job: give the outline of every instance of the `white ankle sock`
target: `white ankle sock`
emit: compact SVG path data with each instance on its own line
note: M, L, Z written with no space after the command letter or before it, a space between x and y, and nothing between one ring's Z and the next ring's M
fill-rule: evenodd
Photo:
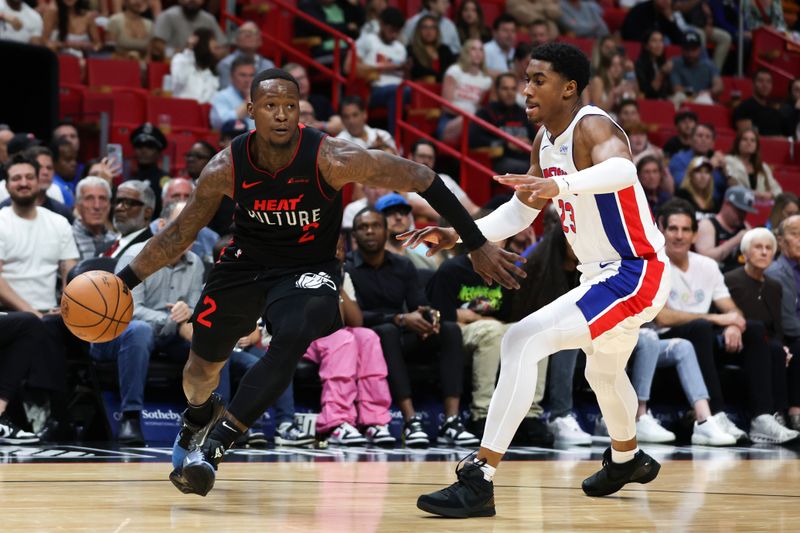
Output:
M473 463L479 466L484 475L484 480L491 482L496 472L496 468L487 463L483 464L480 464L484 461L473 458Z
M635 454L640 450L637 446L634 450L626 451L619 451L611 447L612 457L612 462L619 464L628 462L634 458Z

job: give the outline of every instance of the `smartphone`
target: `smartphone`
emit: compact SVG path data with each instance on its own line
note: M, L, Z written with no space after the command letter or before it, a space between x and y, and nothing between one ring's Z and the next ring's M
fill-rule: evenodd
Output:
M107 156L109 160L109 164L112 166L117 165L122 166L124 161L123 154L123 149L121 144L109 143L107 146Z

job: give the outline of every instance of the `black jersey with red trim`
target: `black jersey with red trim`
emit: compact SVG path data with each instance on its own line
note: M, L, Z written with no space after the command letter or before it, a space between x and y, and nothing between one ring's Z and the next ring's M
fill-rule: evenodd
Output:
M257 167L250 151L250 139L255 131L243 134L233 140L231 147L235 183L234 188L235 207L233 245L247 258L267 267L295 267L333 260L341 226L342 210L341 193L330 186L320 174L317 161L321 144L326 134L317 129L301 125L299 142L290 162L273 174Z

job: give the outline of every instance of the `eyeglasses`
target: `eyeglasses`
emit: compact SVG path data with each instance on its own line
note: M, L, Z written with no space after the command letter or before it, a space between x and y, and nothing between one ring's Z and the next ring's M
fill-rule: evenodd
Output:
M114 199L113 204L115 207L123 205L127 208L140 207L144 205L144 202L135 199L120 197Z

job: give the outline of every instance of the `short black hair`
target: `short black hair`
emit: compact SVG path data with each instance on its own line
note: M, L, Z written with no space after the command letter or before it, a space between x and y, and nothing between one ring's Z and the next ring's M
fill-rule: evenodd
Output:
M235 58L231 65L230 72L231 74L235 72L238 67L245 66L255 66L255 58L242 54Z
M617 109L620 110L629 105L633 105L637 110L639 109L639 105L637 101L633 99L627 98L628 99L623 99L618 105Z
M712 138L716 139L716 129L714 125L710 123L702 123L698 122L695 126L692 131L692 135L694 135L698 128L705 128L709 130L712 134Z
M29 157L22 152L19 152L12 155L4 165L0 166L0 173L1 171L0 179L4 180L8 178L8 171L13 166L23 164L28 164L33 167L37 180L39 175L40 166L36 159Z
M356 221L365 214L370 213L374 213L381 217L383 221L384 225L384 229L388 229L388 223L385 214L370 206L368 206L363 208L356 213L353 218L353 230L355 230L356 225Z
M218 150L210 143L206 141L201 139L202 140L197 140L191 145L197 144L201 145L208 153L210 159L216 154Z
M564 43L548 43L536 47L531 54L532 59L543 61L550 63L553 70L569 81L575 81L577 85L577 90L576 94L578 99L589 82L590 72L590 61L580 49L573 45Z
M752 77L752 81L754 82L758 76L760 74L764 73L768 74L772 79L773 77L772 72L768 69L764 67L759 67L754 73Z
M696 211L692 205L687 201L681 198L673 198L662 205L658 212L658 223L660 228L665 232L670 215L687 215L691 220L692 232L697 232L698 226L696 215Z
M525 60L529 61L531 57L532 47L529 43L519 43L516 47L514 51L514 55L513 60L516 61Z
M61 157L60 151L60 147L65 146L73 147L73 143L64 137L58 137L51 142L50 148L52 156L54 163L60 161Z
M252 82L250 92L251 101L255 101L255 96L259 89L262 82L274 79L282 79L293 83L297 88L299 93L299 84L293 76L284 70L279 68L269 68L257 73Z
M23 153L26 157L36 160L40 155L46 155L52 159L53 155L52 151L48 148L44 146L34 146L25 150Z
M433 142L426 139L419 139L413 143L411 147L410 154L416 154L417 148L420 146L425 145L430 146L433 150L436 155L436 148Z
M394 7L386 7L379 15L379 20L381 23L398 30L402 29L405 23L405 17L399 9Z
M513 79L516 86L517 82L517 76L510 72L505 72L498 75L495 79L494 83L494 87L495 91L499 90L503 78L509 78Z
M512 23L516 26L517 25L517 21L514 17L507 13L502 13L494 20L493 25L493 30L497 30L501 24Z
M366 107L364 101L360 96L356 95L351 95L343 98L340 104L339 112L341 114L346 105L354 105L358 107L360 111L365 111Z

